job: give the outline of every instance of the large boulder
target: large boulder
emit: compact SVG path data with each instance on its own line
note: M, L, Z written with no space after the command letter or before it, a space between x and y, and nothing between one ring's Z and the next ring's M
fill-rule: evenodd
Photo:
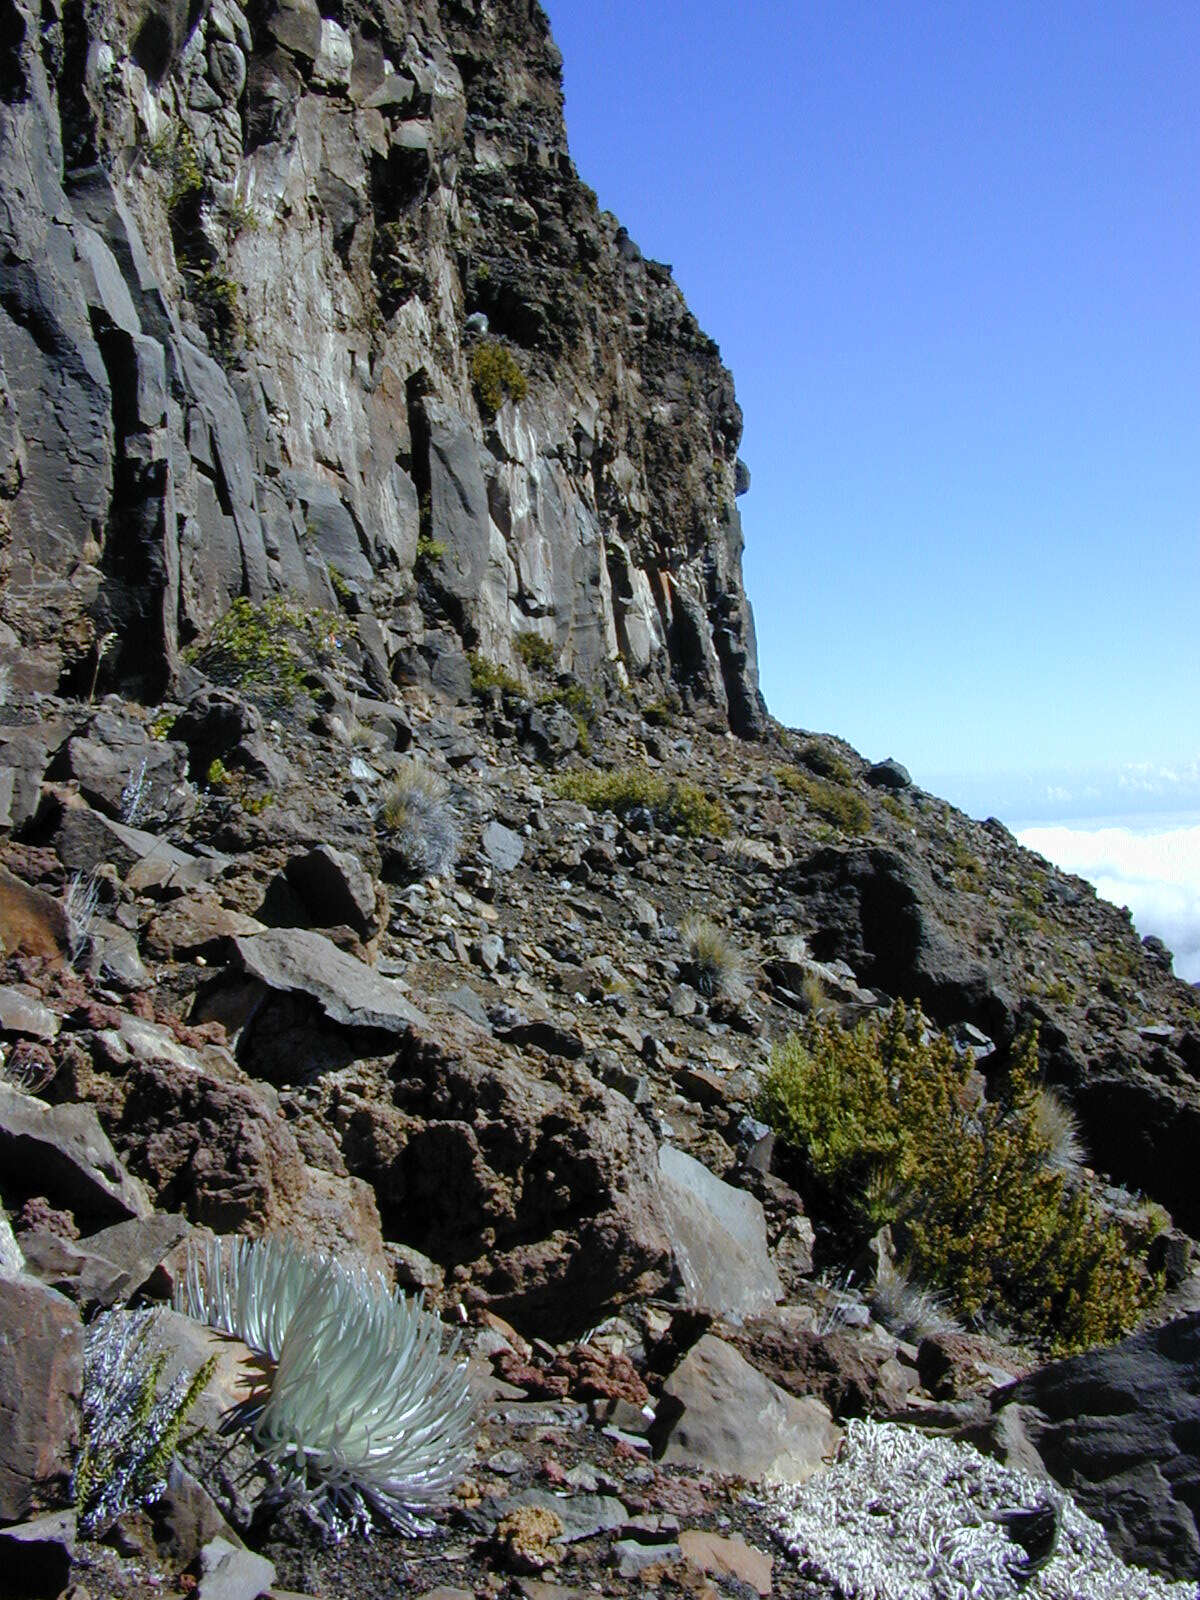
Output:
M50 1105L0 1082L0 1166L8 1192L43 1196L73 1212L79 1222L97 1226L148 1215L152 1206L143 1186L125 1170L91 1107L80 1104Z
M812 1396L798 1398L781 1389L753 1367L732 1346L711 1334L704 1334L666 1381L651 1439L663 1463L782 1483L801 1483L823 1468L835 1451L842 1435L825 1406Z
M672 1236L679 1298L691 1308L708 1310L735 1320L771 1309L782 1296L780 1280L768 1252L765 1219L761 1203L747 1192L730 1186L684 1152L670 1145L659 1149L660 1182Z
M166 1063L139 1061L128 1069L129 1084L116 1136L130 1164L150 1185L160 1208L183 1212L190 1220L219 1232L262 1233L285 1230L312 1247L359 1259L374 1269L384 1265L378 1214L370 1190L358 1179L308 1166L285 1118L249 1084L226 1081L201 1068L185 1073Z
M83 1332L77 1310L65 1297L29 1278L0 1280L0 1519L11 1522L26 1516L33 1508L61 1501L65 1495L78 1436L78 1407L82 1386Z
M785 887L803 901L805 917L815 929L809 941L819 962L846 961L862 984L901 998L919 1000L933 1019L946 1025L968 1019L997 1041L1009 1043L1015 1034L1015 1009L994 976L939 915L939 895L923 862L881 845L858 845L848 848L822 847L782 875Z
M1000 1417L1018 1407L1022 1434L1032 1444L1051 1475L1069 1489L1080 1506L1104 1525L1115 1551L1133 1563L1184 1578L1200 1578L1200 1313L1194 1313L1111 1346L1050 1364L994 1394L993 1407Z
M383 1210L385 1231L450 1268L473 1297L518 1324L551 1338L576 1334L596 1322L605 1310L635 1295L659 1291L667 1281L672 1249L659 1191L655 1142L632 1105L577 1064L557 1063L553 1077L539 1078L464 1018L447 1018L437 1033L411 1034L392 1069L392 1103L339 1095L343 1154L350 1169L371 1181Z

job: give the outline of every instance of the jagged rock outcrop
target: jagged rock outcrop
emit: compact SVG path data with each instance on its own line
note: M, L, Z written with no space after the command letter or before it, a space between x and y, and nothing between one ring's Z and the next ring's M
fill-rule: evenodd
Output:
M437 664L465 646L520 671L513 638L532 631L551 644L557 666L587 681L615 675L677 685L696 714L749 735L762 727L752 620L741 582L737 447L742 425L730 378L663 265L648 261L577 177L566 148L558 55L539 5L403 0L319 12L314 0L221 1L188 9L162 0L98 0L66 13L5 0L0 49L0 560L4 584L1 650L26 689L120 687L153 699L178 676L181 645L210 627L236 597L287 591L304 607L344 605L359 621L351 652L377 692L390 674L462 685Z

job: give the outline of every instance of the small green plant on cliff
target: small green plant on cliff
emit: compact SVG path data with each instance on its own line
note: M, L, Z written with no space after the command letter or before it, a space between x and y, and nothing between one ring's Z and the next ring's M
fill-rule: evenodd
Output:
M423 534L418 537L416 548L415 559L417 567L427 567L441 560L446 554L445 542ZM422 515L427 518L429 514L428 504L422 504Z
M471 379L482 408L493 415L500 410L506 398L518 404L525 398L528 390L528 380L509 348L496 340L487 340L476 346L471 355L469 365Z
M552 641L530 630L518 633L514 640L514 647L524 664L532 671L549 671L555 665L555 650Z
M257 604L246 597L236 598L205 639L186 649L184 657L217 683L250 692L270 703L288 707L305 688L311 662L326 664L334 659L339 645L339 631L345 629L347 620L323 611L303 611L280 596L272 596Z
M149 164L168 178L167 206L170 213L179 210L186 202L200 193L204 186L204 175L199 153L190 130L185 125L175 129L167 129L149 144L148 153Z
M499 688L502 694L518 697L525 696L524 687L508 669L477 652L468 652L472 692L483 695L493 688Z
M577 801L596 811L608 810L623 818L640 808L649 811L661 826L687 837L727 837L731 829L730 818L722 803L710 797L696 785L685 782L670 783L658 774L641 767L601 772L580 772L565 774L557 780L556 790L564 798Z
M916 1274L950 1293L965 1314L989 1312L1059 1352L1121 1337L1161 1289L1085 1186L1053 1162L1052 1145L1039 1123L1036 1033L1016 1047L1004 1096L972 1107L967 1088L970 1060L960 1060L944 1037L930 1037L919 1009L910 1014L899 1003L881 1025L850 1030L814 1019L775 1050L762 1092L759 1113L797 1149L817 1189L830 1197L849 1197L865 1227L890 1222L902 1225Z

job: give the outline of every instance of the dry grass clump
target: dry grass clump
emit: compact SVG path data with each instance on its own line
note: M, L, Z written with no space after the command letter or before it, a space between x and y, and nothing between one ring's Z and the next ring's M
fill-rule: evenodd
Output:
M869 1306L877 1321L897 1337L915 1343L930 1335L957 1331L961 1326L950 1310L946 1295L914 1279L907 1267L884 1263L868 1294Z
M388 845L413 877L441 877L451 871L457 858L460 842L459 824L449 800L449 788L445 780L418 761L411 761L399 770L386 791L379 809L378 822L390 835Z
M744 993L746 982L743 956L719 926L700 914L691 914L681 923L679 931L686 958L693 972L695 987L707 997L722 995L731 998Z
M1067 1174L1076 1174L1086 1163L1086 1152L1078 1119L1074 1111L1062 1096L1052 1087L1042 1087L1035 1092L1032 1104L1034 1122L1039 1136L1046 1148L1046 1164L1049 1169Z

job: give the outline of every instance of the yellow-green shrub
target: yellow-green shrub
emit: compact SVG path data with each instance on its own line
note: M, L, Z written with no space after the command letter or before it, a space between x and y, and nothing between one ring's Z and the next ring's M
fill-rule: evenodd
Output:
M578 801L597 811L609 810L622 817L639 808L648 809L661 825L687 837L726 837L731 829L730 819L722 803L710 797L696 785L685 782L670 783L661 776L646 769L633 768L601 772L578 772L563 775L556 784L557 792L564 798Z
M270 703L287 706L304 690L311 665L315 662L329 663L336 654L340 635L353 626L344 618L319 610L303 610L280 596L270 596L258 604L243 596L234 599L228 611L215 623L207 638L188 647L184 657L217 683L251 692Z
M775 1050L759 1103L760 1114L801 1152L812 1176L829 1195L851 1200L864 1223L903 1222L916 1273L948 1290L967 1314L987 1310L1061 1352L1122 1336L1161 1287L1129 1256L1127 1242L1086 1188L1049 1164L1050 1149L1037 1119L1037 1035L1030 1035L1016 1050L1004 1096L972 1108L965 1083L970 1067L943 1037L926 1038L924 1018L897 1005L881 1026L846 1029L814 1019Z
M500 410L507 397L518 403L525 398L528 388L527 378L511 351L497 340L490 340L477 345L471 355L469 366L471 379L482 407L493 414Z
M849 786L850 776L847 768L845 780L837 781L811 776L793 767L780 767L775 770L775 776L785 789L802 797L808 809L846 834L859 835L868 831L871 824L871 808L865 797Z

